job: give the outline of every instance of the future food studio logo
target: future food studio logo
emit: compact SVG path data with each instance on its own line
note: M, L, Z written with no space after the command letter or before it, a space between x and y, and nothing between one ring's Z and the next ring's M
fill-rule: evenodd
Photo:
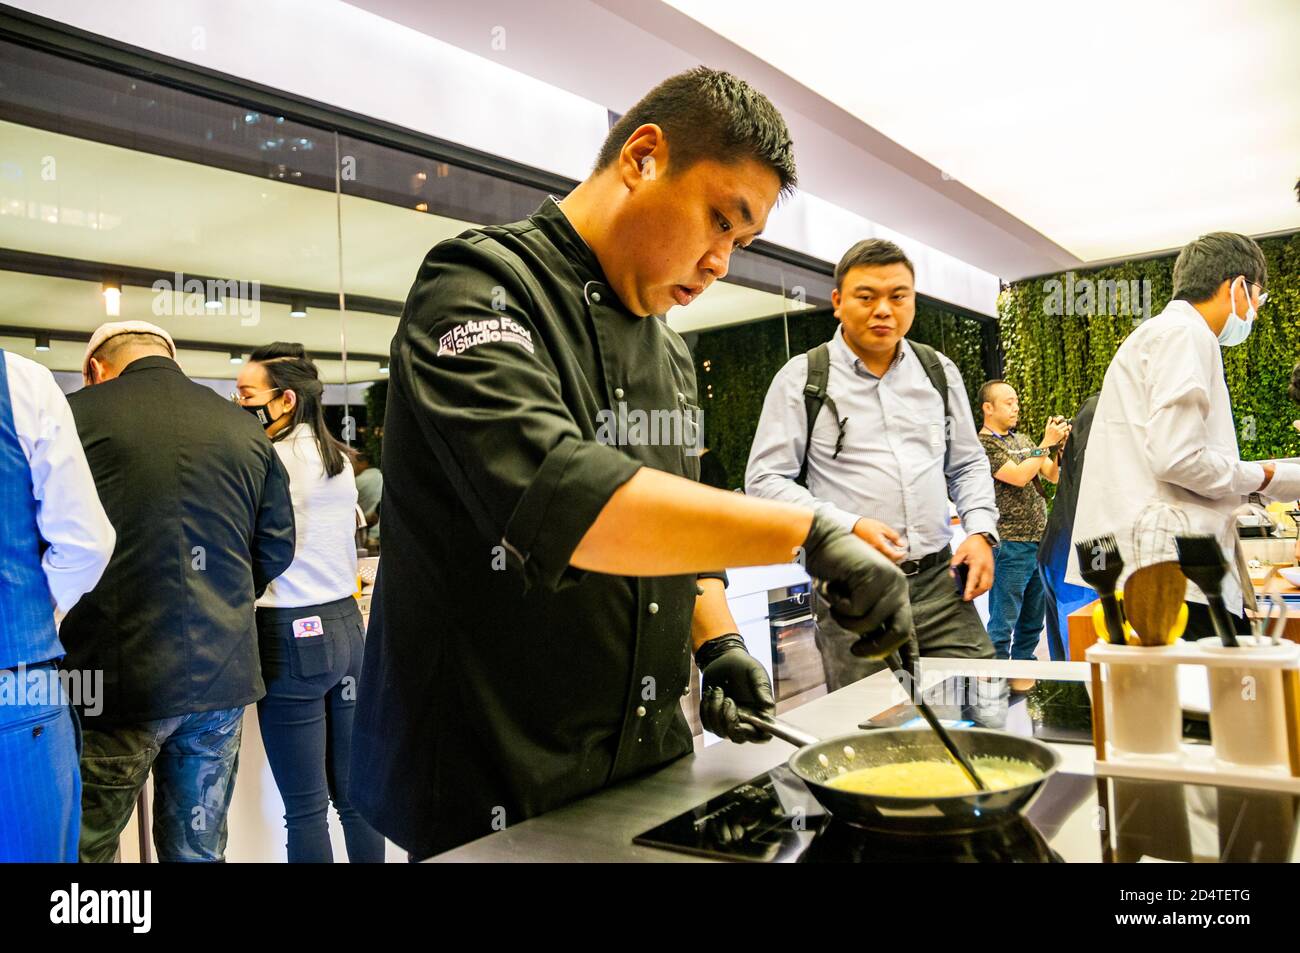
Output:
M517 345L532 355L535 351L530 331L507 316L503 315L497 318L466 321L440 336L437 356L458 355L482 344L502 342Z

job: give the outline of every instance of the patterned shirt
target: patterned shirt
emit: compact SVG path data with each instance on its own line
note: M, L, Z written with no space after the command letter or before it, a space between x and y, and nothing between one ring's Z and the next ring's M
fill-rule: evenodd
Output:
M988 456L994 479L996 503L999 512L998 535L1003 540L1037 543L1041 540L1045 530L1047 516L1045 500L1035 485L1037 477L1021 488L995 478L998 471L1007 463L1020 463L1029 458L1019 451L1034 449L1037 445L1025 436L1014 432L1002 437L992 434L980 433L979 438Z

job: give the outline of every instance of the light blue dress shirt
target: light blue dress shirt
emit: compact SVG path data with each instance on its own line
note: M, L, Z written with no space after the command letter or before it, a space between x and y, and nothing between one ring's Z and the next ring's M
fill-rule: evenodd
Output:
M823 406L813 428L806 489L796 483L807 441L804 390L807 377L807 355L797 355L778 372L767 393L748 462L744 489L751 495L812 506L850 530L862 516L882 521L900 533L910 559L919 559L948 545L952 535L948 501L950 496L967 533L996 533L998 514L988 458L978 438L960 371L945 355L939 355L948 379L951 420L945 428L942 397L931 383L909 341L901 340L895 359L883 377L872 374L846 344L840 327L829 343L830 361L827 391L847 421L841 453L832 459L839 430L829 405Z

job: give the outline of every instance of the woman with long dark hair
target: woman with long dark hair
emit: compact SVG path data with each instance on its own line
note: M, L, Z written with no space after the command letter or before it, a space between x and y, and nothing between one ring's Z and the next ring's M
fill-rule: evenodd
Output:
M255 350L238 377L236 401L260 420L289 474L297 537L294 562L271 583L256 604L261 664L268 694L258 703L259 726L272 771L284 802L289 862L332 862L327 805L332 800L342 822L349 862L383 862L384 841L351 806L347 793L351 732L363 652L363 626L356 600L357 562L355 542L357 493L348 449L327 431L323 408L323 386L316 367L301 344L277 342Z

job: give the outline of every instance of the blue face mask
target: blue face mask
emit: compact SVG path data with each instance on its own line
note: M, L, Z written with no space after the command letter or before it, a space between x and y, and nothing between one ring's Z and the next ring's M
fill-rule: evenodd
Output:
M1250 303L1250 287L1242 277L1247 305L1245 318L1237 316L1235 308L1235 280L1230 287L1230 305L1231 311L1223 328L1218 335L1218 340L1221 345L1231 347L1244 342L1250 334L1256 314L1256 310Z

